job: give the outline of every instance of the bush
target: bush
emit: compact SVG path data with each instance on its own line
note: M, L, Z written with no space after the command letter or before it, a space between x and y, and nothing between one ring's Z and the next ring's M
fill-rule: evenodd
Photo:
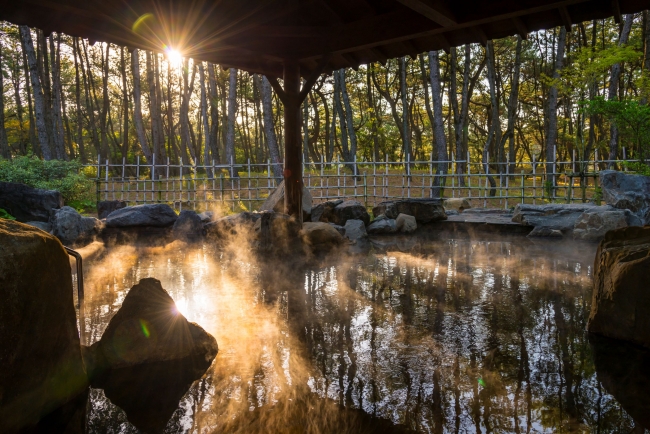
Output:
M81 173L81 163L77 161L65 161L55 160L47 161L31 156L20 156L10 160L0 159L0 181L19 183L37 188L60 191L67 205L77 202L95 202L94 181Z

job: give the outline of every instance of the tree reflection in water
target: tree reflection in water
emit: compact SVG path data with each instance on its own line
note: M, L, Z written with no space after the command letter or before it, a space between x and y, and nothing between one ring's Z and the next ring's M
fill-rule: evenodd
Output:
M599 382L585 328L591 301L591 274L595 245L535 244L527 240L485 241L459 240L420 241L407 252L394 251L325 258L309 265L296 265L281 257L276 261L258 261L240 245L220 252L206 245L194 248L175 244L157 249L115 248L89 271L86 322L87 333L96 341L128 289L141 278L152 276L160 279L188 320L197 322L216 337L221 351L205 376L191 385L168 424L165 432L406 432L629 432L636 423ZM101 390L92 390L88 425L94 432L134 432L122 411L106 398Z

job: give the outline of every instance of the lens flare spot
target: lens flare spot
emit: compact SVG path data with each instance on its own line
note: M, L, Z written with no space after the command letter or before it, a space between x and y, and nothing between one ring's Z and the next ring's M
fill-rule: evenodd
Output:
M153 18L153 14L151 13L146 13L139 17L134 23L132 27L132 31L134 32L138 32L138 31L143 24L147 21Z
M143 335L147 338L151 337L150 336L150 332L147 326L146 320L140 319L140 324Z
M486 384L482 378L479 378L478 380L478 384L482 386L482 387L486 387Z

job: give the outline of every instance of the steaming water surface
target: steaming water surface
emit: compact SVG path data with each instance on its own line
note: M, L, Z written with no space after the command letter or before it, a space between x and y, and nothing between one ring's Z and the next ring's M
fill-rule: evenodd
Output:
M191 321L197 322L218 340L220 352L205 376L191 385L168 424L165 432L401 432L407 429L418 432L630 432L635 422L599 382L585 328L591 301L592 265L596 246L537 245L520 238L508 241L483 241L463 239L420 240L414 245L396 245L354 256L335 255L306 266L288 263L286 258L262 261L239 245L221 251L207 245L192 247L175 243L164 248L116 247L88 270L85 326L88 344L98 340L112 315L118 310L129 288L142 278L156 277L173 298L179 310ZM137 432L125 413L97 389L92 389L88 423L92 432Z

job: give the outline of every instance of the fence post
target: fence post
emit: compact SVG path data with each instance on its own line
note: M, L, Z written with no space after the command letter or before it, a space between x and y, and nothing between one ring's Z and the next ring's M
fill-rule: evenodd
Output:
M556 194L557 176L557 168L556 164L557 160L557 145L554 145L554 152L553 157L552 172L553 170L552 177L552 196L553 202L556 198Z
M536 159L535 154L533 154L532 163L533 184L533 203L535 206L536 202Z
M104 161L106 161L105 178L106 187L105 192L105 200L108 200L108 190L109 172L109 162L108 158Z
M509 155L507 155L506 158L506 176L505 197L505 208L507 211L508 207L509 185L509 177L510 173L509 172L510 164Z
M466 157L466 168L467 175L468 197L471 198L471 173L470 154L468 150Z
M367 208L367 175L365 171L364 170L363 177L364 195L364 203Z
M484 208L488 207L487 206L487 202L488 192L489 189L488 187L489 179L489 150L486 154L485 175L486 173L485 182L484 203Z

